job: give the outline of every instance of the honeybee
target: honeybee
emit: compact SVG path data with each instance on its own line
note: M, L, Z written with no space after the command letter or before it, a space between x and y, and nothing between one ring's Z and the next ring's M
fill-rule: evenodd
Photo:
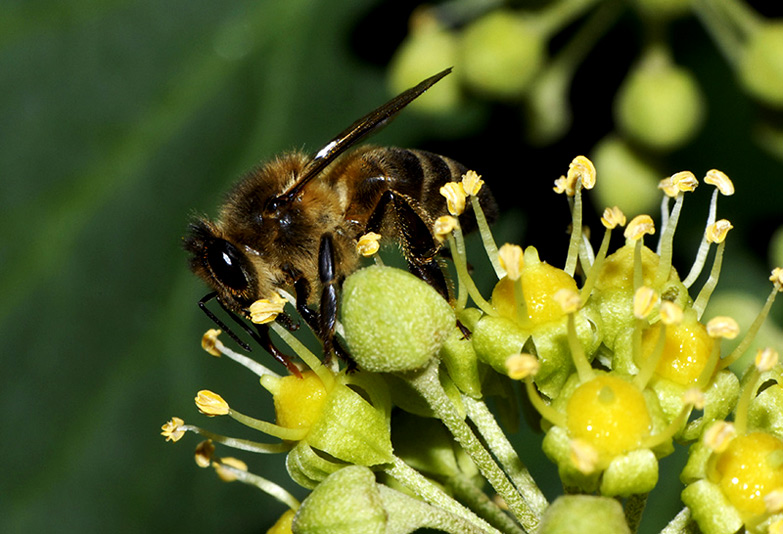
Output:
M368 146L347 150L395 117L403 108L452 71L448 68L404 92L353 123L311 157L299 152L287 153L249 172L230 191L215 222L199 216L191 224L183 245L190 254L190 268L214 290L199 301L201 309L247 351L251 349L205 306L214 297L231 318L293 373L300 374L291 361L271 343L266 325L254 325L255 331L239 317L249 318L248 307L258 299L269 298L279 288L295 294L297 311L324 344L325 354L346 355L334 335L338 309L338 290L345 277L359 267L360 257L356 248L359 237L371 231L398 243L412 273L430 284L448 300L450 289L442 269L441 245L432 233L433 220L447 213L446 202L438 189L448 181L459 181L467 168L454 160L421 150ZM498 209L486 186L479 192L479 201L490 220ZM460 218L466 232L476 224L468 209ZM275 319L290 329L296 328L289 316L282 314Z

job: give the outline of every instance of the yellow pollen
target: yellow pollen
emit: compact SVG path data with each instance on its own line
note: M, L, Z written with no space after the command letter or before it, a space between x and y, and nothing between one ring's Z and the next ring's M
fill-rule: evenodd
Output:
M662 324L671 325L676 325L682 322L684 315L683 309L677 304L671 301L662 301L660 308L660 316Z
M440 194L446 198L448 210L451 215L456 216L461 215L464 211L466 203L466 194L461 182L449 182L439 189Z
M569 185L567 180L565 176L561 176L554 181L554 185L553 189L557 194L561 194L565 192L569 196L573 196L574 192L569 189Z
M570 164L566 179L570 186L570 188L575 190L577 180L581 177L582 186L586 189L592 189L596 182L596 170L591 160L584 156L581 155L574 158Z
M783 291L783 268L775 267L772 271L769 280L773 282L775 289L779 292Z
M216 329L209 329L202 337L201 345L203 350L214 356L219 357L223 354L218 350L218 344L222 345L218 338L218 337L222 330Z
M287 300L275 292L269 299L260 299L251 304L248 310L250 313L252 322L258 324L266 324L275 320L278 315L283 312L286 301Z
M630 223L629 223L624 232L625 238L633 241L637 241L642 238L646 233L651 235L655 233L655 227L652 218L648 215L637 215Z
M248 468L246 463L234 457L226 457L217 461L212 464L221 480L225 482L231 482L237 480L237 475L230 470L225 468L225 466L231 467L238 470L247 472Z
M768 347L758 350L755 359L755 365L759 372L763 373L769 371L777 365L779 358L779 354L775 349Z
M646 286L642 286L634 293L633 308L634 316L638 319L644 319L651 313L660 300L658 292L651 288Z
M618 226L624 226L626 223L626 218L625 214L621 211L619 207L615 206L614 207L605 209L601 218L601 221L604 226L609 229L613 229Z
M599 461L599 452L591 444L584 440L576 438L570 441L570 457L572 462L577 469L584 474L589 475L595 471Z
M733 424L725 421L718 421L707 429L703 435L703 442L706 447L717 453L725 451L731 442L736 436L736 430Z
M704 408L705 402L705 398L704 394L700 389L696 388L689 388L683 395L683 403L692 405L695 409L701 410Z
M575 313L579 308L581 304L581 299L579 293L569 288L563 288L558 290L554 293L553 298L557 304L559 304L565 313L568 314Z
M771 514L775 514L783 511L783 488L778 488L767 493L764 497L764 501L766 512Z
M457 225L457 219L449 215L444 215L436 219L433 225L433 232L436 238L440 242L442 242L453 232Z
M220 395L208 390L200 390L194 400L200 412L208 416L212 416L225 415L229 413L229 407L227 403Z
M661 180L658 185L658 188L663 191L665 195L671 198L675 197L679 192L679 190L672 180L670 176Z
M681 171L671 176L672 183L680 192L693 192L699 183L693 173L689 171Z
M166 439L168 441L176 442L183 437L186 431L182 428L185 422L181 418L175 417L171 417L173 418L161 427L162 432L161 433Z
M507 277L511 280L517 280L520 278L522 269L524 265L524 256L522 248L517 245L507 243L500 247L498 252L500 264L507 273Z
M720 219L707 228L706 235L708 242L713 243L720 243L724 241L727 234L734 226L726 219Z
M514 380L522 380L530 376L534 376L540 368L540 364L538 360L535 356L528 354L515 354L508 357L505 362L505 366L509 377Z
M733 183L727 175L721 171L716 169L712 169L707 172L705 177L704 182L710 185L714 185L724 196L729 196L733 195L735 191Z
M739 333L739 327L737 323L733 318L726 316L717 316L708 321L706 326L708 335L714 338L719 338L732 339L736 338Z
M204 468L208 467L211 464L215 449L215 447L211 439L203 441L197 445L195 453L195 461L198 466Z
M381 238L381 235L374 232L368 232L360 237L356 246L357 252L364 257L368 257L377 253L379 249L379 242Z
M479 192L484 183L480 176L476 172L472 170L468 170L462 177L462 183L463 189L468 196L476 196Z

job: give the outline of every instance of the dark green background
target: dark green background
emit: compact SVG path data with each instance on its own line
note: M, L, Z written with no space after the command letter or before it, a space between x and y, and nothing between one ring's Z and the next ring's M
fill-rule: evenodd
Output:
M6 0L0 8L0 381L3 470L0 476L0 531L9 532L263 531L285 508L249 487L219 482L212 472L196 468L191 453L197 441L192 434L173 446L158 436L159 426L172 416L234 435L256 437L228 421L200 417L191 400L198 389L216 390L245 413L268 418L269 396L246 371L206 355L199 347L200 335L210 324L194 305L205 289L188 271L180 240L193 209L214 214L222 191L246 169L280 151L297 148L313 151L360 115L387 99L385 63L404 34L412 3L371 1L169 1L75 0L70 2ZM507 210L516 205L519 214L504 225L503 236L542 248L544 258L559 265L565 252L567 215L564 201L547 192L573 156L586 152L611 128L611 97L638 50L638 21L628 15L595 50L587 65L592 69L574 92L575 129L562 143L541 149L525 145L519 115L505 107L476 105L467 118L435 122L407 113L377 138L380 143L427 147L462 159L486 177ZM778 195L782 166L752 142L751 131L761 112L740 93L726 65L694 20L684 22L674 47L680 60L694 69L709 99L710 113L702 136L661 163L668 174L688 167L700 176L711 167L723 168L735 181L739 192L720 209L737 227L723 281L765 295L766 244L783 217ZM242 455L252 469L294 489L278 458ZM679 483L673 473L655 498L668 507L677 501ZM701 233L706 194L702 193L690 215ZM661 528L666 515L650 513L646 522ZM533 471L555 473L545 459L537 461Z

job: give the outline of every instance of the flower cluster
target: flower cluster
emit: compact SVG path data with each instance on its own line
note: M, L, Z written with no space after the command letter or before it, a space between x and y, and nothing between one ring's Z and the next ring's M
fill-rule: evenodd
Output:
M436 290L409 273L383 265L377 255L379 235L361 238L358 251L377 262L354 273L343 283L340 332L357 370L340 370L336 361L322 362L274 319L288 303L289 294L258 304L260 316L302 360L301 376L281 376L223 345L216 330L206 333L202 343L207 352L232 358L257 374L274 401L276 423L262 421L240 413L213 391L198 391L195 405L206 416L225 416L280 440L269 444L217 435L175 417L162 427L166 440L179 441L187 431L207 438L195 449L198 466L214 466L221 478L254 484L290 507L269 532L411 532L422 527L463 533L579 532L633 533L638 527L647 494L656 487L660 459L679 446L689 447L690 458L682 474L684 508L668 525L667 532L690 532L695 522L704 534L731 534L743 527L752 533L783 531L783 369L773 348L759 349L754 364L739 378L729 368L749 347L783 285L783 269L771 272L772 291L754 323L744 333L730 316L704 317L719 277L730 221L717 219L718 197L733 194L733 185L724 173L711 169L702 180L713 188L711 206L694 264L683 277L672 264L675 231L685 199L700 183L691 172L680 172L660 181L662 222L658 228L648 214L628 220L618 207L607 208L600 220L606 230L596 251L582 227L582 193L597 182L592 161L579 155L553 187L567 197L573 218L566 264L561 269L543 261L535 248L495 243L476 196L484 182L473 171L441 190L451 214L434 221L433 234L449 247L456 274L456 296L448 303ZM540 415L544 452L555 465L566 494L549 504L486 403L490 396L513 407L517 394L524 394ZM286 453L291 480L312 492L301 504L279 485L250 472L241 460L216 455L216 445L260 453ZM470 204L497 280L489 298L484 298L469 275L459 217ZM624 245L609 253L612 236L623 230ZM740 336L742 341L729 353L723 341ZM658 234L654 250L648 244Z

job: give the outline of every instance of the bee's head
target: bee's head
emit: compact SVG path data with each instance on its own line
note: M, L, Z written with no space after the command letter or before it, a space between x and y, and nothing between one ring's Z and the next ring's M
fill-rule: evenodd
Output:
M184 248L191 254L189 262L191 270L200 277L213 289L217 292L221 301L236 312L244 314L249 305L259 298L256 268L244 252L228 240L223 238L215 225L204 219L197 219L190 225L188 234L184 239Z

